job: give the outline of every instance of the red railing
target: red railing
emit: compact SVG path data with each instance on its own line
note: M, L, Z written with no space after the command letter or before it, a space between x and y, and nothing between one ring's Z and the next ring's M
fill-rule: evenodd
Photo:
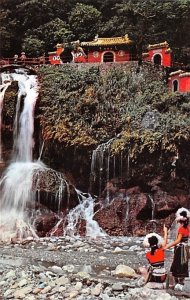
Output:
M6 58L0 59L0 64L1 66L6 65L36 65L48 64L50 63L49 61L49 57L40 57L36 58L27 58L23 60L18 58L19 59L10 58Z
M0 66L9 65L37 65L52 64L50 61L49 57L45 57L41 56L43 57L27 58L23 60L18 58L19 59L10 58L6 58L0 59ZM60 60L60 65L61 63L65 63L72 62L70 57L65 57L67 56L63 57L62 62ZM110 58L107 54L105 61L103 63L112 62L113 57L110 54ZM137 61L137 57L133 55L130 55L129 61ZM124 61L116 61L119 63L126 62ZM88 58L87 60L86 63L94 63L92 62L88 62ZM81 62L77 62L75 63L79 63Z

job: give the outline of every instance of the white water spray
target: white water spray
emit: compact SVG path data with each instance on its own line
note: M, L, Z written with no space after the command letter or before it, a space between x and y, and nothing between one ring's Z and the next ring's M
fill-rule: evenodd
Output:
M33 116L35 104L38 96L37 76L28 76L25 74L16 74L11 74L11 79L17 81L19 86L18 99L16 111L16 115L14 125L14 145L13 162L7 169L0 182L0 206L1 210L0 223L0 240L10 240L13 238L22 238L31 235L36 236L34 230L31 225L26 210L27 205L34 197L35 191L32 186L33 180L33 176L36 170L43 169L44 165L40 162L36 163L32 163L33 140L34 120ZM21 106L20 105L22 96L24 101L22 112L20 113Z
M86 224L86 233L85 235L89 237L95 237L93 238L99 237L103 237L108 236L93 218L94 216L94 199L88 194L87 196L80 192L80 191L76 190L80 200L80 202L74 209L70 211L67 217L67 220L68 224L65 230L65 235L74 236L75 236L79 235L77 226L80 222L82 219Z

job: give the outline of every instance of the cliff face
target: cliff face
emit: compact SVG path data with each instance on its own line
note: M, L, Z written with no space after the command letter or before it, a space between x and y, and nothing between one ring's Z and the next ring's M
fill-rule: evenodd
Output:
M150 65L144 65L140 68L134 64L112 65L107 68L100 66L91 66L87 67L66 65L58 67L46 66L38 70L40 86L40 95L35 114L35 158L42 149L42 159L46 164L59 171L63 172L66 176L75 186L98 196L95 218L102 227L111 234L131 234L140 235L145 233L154 224L159 232L163 221L170 225L174 217L174 212L181 206L190 207L189 199L190 177L190 112L189 95L172 94L168 93L167 89L165 72ZM11 146L10 140L14 111L16 86L7 90L3 113L4 155ZM156 219L156 223L152 221Z

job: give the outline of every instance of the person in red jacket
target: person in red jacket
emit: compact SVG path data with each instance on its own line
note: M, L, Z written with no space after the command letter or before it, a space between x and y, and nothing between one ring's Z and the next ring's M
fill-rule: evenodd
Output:
M189 223L190 213L187 209L182 207L176 212L176 222L178 222L180 226L177 232L177 236L176 240L169 244L165 246L165 249L168 249L174 246L174 255L172 265L170 271L171 271L176 283L182 284L184 283L184 279L185 277L189 277L188 267L189 253L188 241L190 234L190 228Z
M147 235L146 236L143 242L143 246L150 248L150 249L151 250L146 253L146 257L149 263L149 266L145 280L145 283L151 282L158 283L163 283L166 279L167 274L166 271L164 264L165 257L164 248L167 242L167 239L168 233L167 229L164 224L164 239L159 235L155 233L151 233Z

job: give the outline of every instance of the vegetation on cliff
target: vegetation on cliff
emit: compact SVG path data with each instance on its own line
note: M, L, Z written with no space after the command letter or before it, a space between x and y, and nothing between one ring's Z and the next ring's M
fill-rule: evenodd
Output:
M181 160L181 175L189 178L189 163L190 117L189 94L170 93L167 88L165 71L146 63L140 67L135 63L121 65L98 65L100 66L69 64L55 67L45 66L38 69L40 90L40 95L36 109L35 134L36 150L45 142L43 158L47 164L60 170L66 168L69 173L74 173L77 177L81 171L82 175L89 176L92 152L97 146L114 138L110 145L110 156L122 157L124 161L130 160L134 170L144 172L147 167L147 174L154 175L170 170L172 157L179 153ZM14 118L16 100L17 84L7 90L4 103L3 114L3 130L10 133Z
M99 144L107 142L111 138L116 137L111 144L111 155L116 157L122 154L124 159L129 156L131 161L139 166L147 162L151 164L155 172L161 172L165 166L170 169L171 157L179 151L183 157L183 169L189 168L188 157L184 145L188 146L190 135L189 102L190 98L189 94L169 93L166 83L165 72L149 64L145 64L140 68L134 63L125 65L111 66L105 70L103 66L79 67L75 65L66 65L55 68L45 66L39 70L41 78L40 82L41 98L39 104L39 115L42 131L42 135L47 147L60 157L64 151L82 151L87 160L86 164L90 166L90 156L92 152Z

